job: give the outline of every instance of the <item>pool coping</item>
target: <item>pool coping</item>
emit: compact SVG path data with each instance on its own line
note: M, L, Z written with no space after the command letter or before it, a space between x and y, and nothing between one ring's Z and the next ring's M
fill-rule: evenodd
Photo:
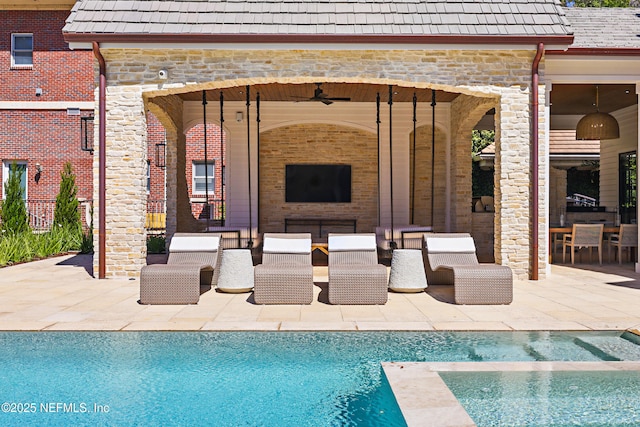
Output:
M383 362L382 367L407 424L410 427L469 427L477 426L441 378L438 372L515 372L538 371L616 371L627 370L640 371L640 361L594 361L588 362L542 361L540 362Z

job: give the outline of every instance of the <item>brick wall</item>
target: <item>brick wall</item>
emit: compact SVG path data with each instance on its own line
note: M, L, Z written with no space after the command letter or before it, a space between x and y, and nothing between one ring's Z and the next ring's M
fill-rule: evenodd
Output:
M373 232L377 223L378 176L377 171L377 143L375 134L340 126L321 124L299 124L280 128L262 133L260 141L260 232L284 232L284 218L308 218L357 219L357 232ZM351 164L352 188L351 203L285 203L285 165L302 163L325 164Z
M66 111L46 110L42 111L24 110L0 110L0 157L1 161L12 160L28 160L28 199L33 200L54 200L59 190L60 176L64 163L71 162L76 176L76 183L78 187L78 198L93 199L92 170L93 155L80 149L80 116L69 116ZM44 171L36 178L36 163L40 164ZM0 195L5 190L1 188Z
M0 10L0 82L0 101L94 101L93 86L94 79L93 70L93 55L91 51L81 50L71 51L63 38L61 30L69 13L65 11L40 11ZM32 33L34 46L32 69L11 69L11 33ZM43 92L41 97L35 97L35 88L42 88Z
M91 51L71 51L63 38L61 31L69 11L50 11L0 10L0 102L33 102L34 109L16 110L12 109L0 110L0 160L27 160L28 174L28 199L33 200L54 200L59 190L60 176L64 163L71 162L75 173L79 198L93 199L92 165L93 159L91 154L80 150L80 116L67 115L66 106L56 110L37 109L37 102L93 102L93 55ZM28 69L11 69L11 33L32 33L34 38L33 67ZM36 162L42 166L42 172L36 177ZM36 88L42 88L42 96L36 97ZM81 111L82 116L92 115L92 111Z
M155 115L147 113L147 133L148 147L147 158L150 168L150 187L148 190L148 201L161 201L165 199L165 169L158 166L156 156L156 144L165 143L165 129Z
M186 135L186 178L187 186L190 198L204 201L205 194L193 194L193 162L204 162L204 125L200 124L190 128ZM206 131L207 135L207 162L214 165L214 186L209 188L209 199L221 200L222 196L222 153L220 140L221 136L221 130L219 126L215 124L208 123ZM202 214L203 203L195 203L191 206L194 217L199 218ZM223 137L222 146L224 147L225 142Z

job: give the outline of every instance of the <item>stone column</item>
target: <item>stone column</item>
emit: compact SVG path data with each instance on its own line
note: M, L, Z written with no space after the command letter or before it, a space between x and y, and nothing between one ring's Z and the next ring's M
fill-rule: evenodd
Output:
M496 143L494 200L497 213L495 220L495 254L496 262L511 267L516 277L523 279L528 278L530 266L531 230L530 214L531 210L531 162L530 116L529 111L530 95L528 90L522 90L518 87L504 89L500 101L500 106L496 111ZM540 183L544 186L544 174Z
M116 87L110 86L107 91L106 98L106 231L106 278L137 277L146 261L146 237L144 228L146 211L146 187L147 133L143 102L140 88L136 86L124 86ZM96 185L94 199L98 200L98 189ZM96 253L94 264L99 259Z

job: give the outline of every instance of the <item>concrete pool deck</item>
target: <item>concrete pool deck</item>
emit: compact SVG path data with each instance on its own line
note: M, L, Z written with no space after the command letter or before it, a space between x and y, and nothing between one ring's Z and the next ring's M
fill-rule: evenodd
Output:
M514 281L514 302L504 306L464 306L454 304L451 286L431 286L424 292L413 294L389 293L388 304L381 306L334 306L327 303L327 267L314 267L314 299L311 305L260 306L253 304L252 294L227 294L209 290L203 293L197 305L148 306L139 304L139 280L93 279L92 274L92 257L87 255L68 255L0 269L0 331L250 331L383 330L511 331L554 330L640 330L640 275L634 272L632 264L578 265L574 267L553 264L551 277L540 281ZM383 367L409 426L471 426L475 425L438 375L439 371L455 369L496 369L495 364L474 362L471 366L459 363L384 363ZM586 364L551 362L529 362L524 363L500 363L500 369L567 369L578 365L587 370L615 369L640 369L640 362L597 362Z
M144 306L139 304L139 280L110 279L100 280L92 278L92 258L88 255L68 255L0 269L0 330L101 330L108 331L131 330L202 330L215 331L248 330L423 330L477 331L518 330L615 330L640 329L640 274L634 273L632 264L578 265L574 268L563 265L553 265L551 277L540 281L514 281L514 303L502 306L466 306L453 304L453 290L447 286L431 286L424 292L413 294L389 293L388 304L381 306L335 306L327 303L327 267L314 267L314 299L311 305L284 305L260 306L252 303L252 294L227 294L209 290L203 293L197 305Z

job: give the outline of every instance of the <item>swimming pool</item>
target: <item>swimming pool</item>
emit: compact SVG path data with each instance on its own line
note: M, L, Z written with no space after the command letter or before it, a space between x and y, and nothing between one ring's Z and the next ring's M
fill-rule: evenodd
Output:
M631 427L640 425L640 408L637 403L640 390L640 371L590 371L586 372L564 371L543 372L539 371L529 372L441 372L440 376L478 426L542 426L546 427L581 426Z
M584 361L607 360L640 360L640 347L618 333L590 332L500 332L494 333L394 332L97 332L0 332L0 381L0 425L97 425L336 426L403 426L405 422L380 366L380 361L503 361L567 360Z

